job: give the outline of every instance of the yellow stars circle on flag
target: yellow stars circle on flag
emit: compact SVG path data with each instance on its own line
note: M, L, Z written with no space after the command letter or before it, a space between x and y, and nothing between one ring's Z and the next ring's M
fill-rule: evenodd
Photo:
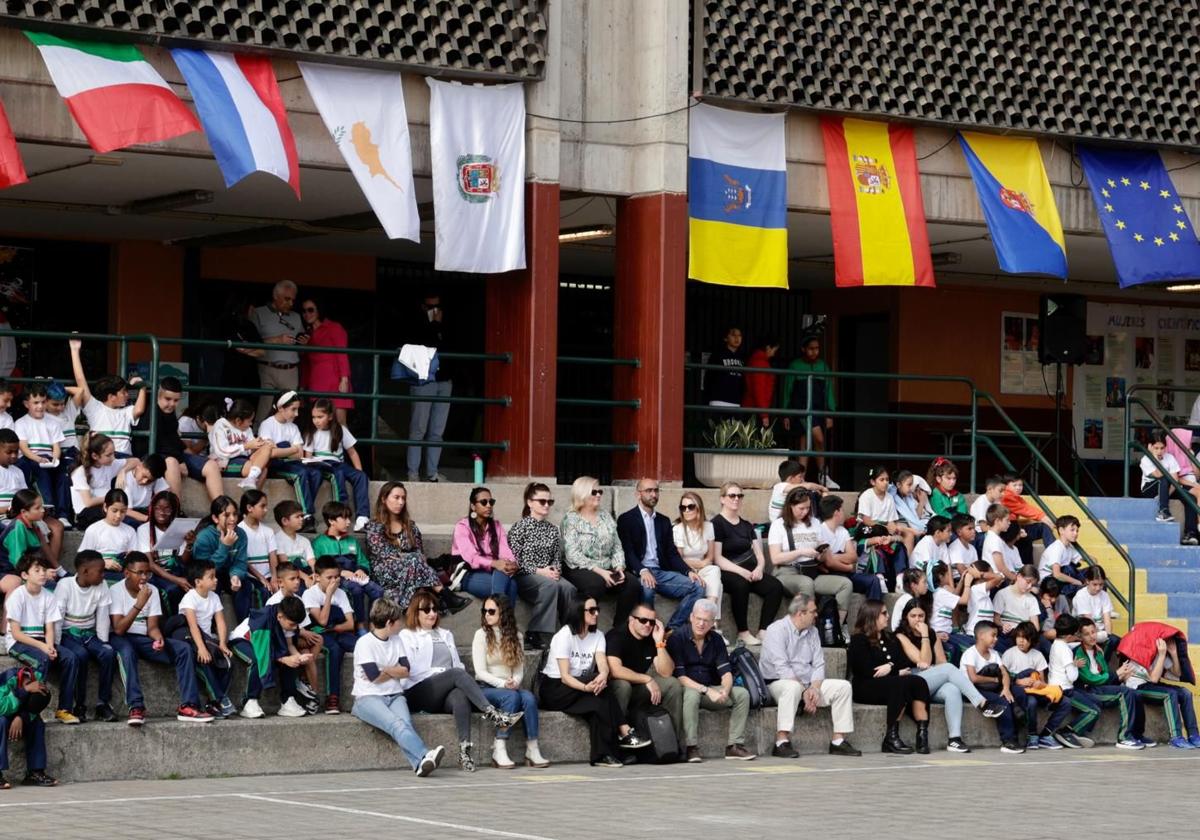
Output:
M1104 206L1106 212L1113 212L1114 209L1112 204L1106 203Z
M1167 198L1171 197L1170 191L1164 189L1159 191L1160 197Z
M1156 246L1160 246L1164 245L1164 238L1155 236L1153 240Z
M1180 220L1175 223L1176 227L1182 230L1187 228L1186 223Z
M1180 204L1174 204L1172 210L1178 214L1185 212Z
M1142 190L1145 191L1150 189L1150 184L1146 181L1139 181L1139 185Z
M1134 236L1135 241L1139 242L1139 243L1144 241L1144 236L1139 233L1135 233Z
M1118 230L1124 230L1126 227L1126 223L1122 220L1117 220L1115 225Z
M1108 198L1111 196L1110 192L1106 189L1102 189L1101 192L1103 197Z
M1125 177L1124 177L1120 179L1123 186L1130 186L1131 182L1129 178Z
M1109 187L1117 187L1117 183L1111 178L1106 180Z
M1177 242L1181 240L1178 234L1172 231L1169 235L1170 241Z

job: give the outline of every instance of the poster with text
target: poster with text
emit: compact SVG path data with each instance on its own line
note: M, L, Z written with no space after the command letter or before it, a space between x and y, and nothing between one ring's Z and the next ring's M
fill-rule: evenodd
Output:
M1040 341L1038 316L1026 313L1002 312L1000 359L1000 390L1002 394L1043 395L1052 394L1053 384L1048 384L1046 373L1038 360L1038 349Z

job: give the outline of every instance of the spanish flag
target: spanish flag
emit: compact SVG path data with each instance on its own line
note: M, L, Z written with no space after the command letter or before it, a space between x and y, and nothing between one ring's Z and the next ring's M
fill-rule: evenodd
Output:
M1067 272L1064 236L1060 219L1036 140L1029 138L1009 137L963 132L959 139L973 179L1001 270L1010 273L1040 273L1066 278Z
M835 261L836 286L892 285L934 287L935 283L918 173L912 128L850 118L827 118L822 120Z
M788 287L785 114L755 114L700 104L690 109L688 197L689 215L689 278L723 285Z

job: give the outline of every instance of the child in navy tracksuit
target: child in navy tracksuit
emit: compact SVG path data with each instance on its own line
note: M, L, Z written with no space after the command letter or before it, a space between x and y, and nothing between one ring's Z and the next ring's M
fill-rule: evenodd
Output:
M240 623L231 636L231 647L236 656L248 665L246 695L240 715L245 718L261 718L264 714L259 703L263 689L278 686L283 704L278 714L285 717L302 717L306 712L298 702L297 686L299 669L305 666L311 658L311 654L301 653L296 649L293 639L305 617L305 609L301 599L288 595L278 603L253 610L246 620Z
M303 602L308 611L314 625L314 630L320 629L327 654L325 676L326 701L325 708L327 714L338 714L342 664L346 654L353 654L357 638L355 631L355 614L345 593L340 586L342 572L335 557L321 556L316 559L317 584L303 592Z
M1078 670L1077 688L1089 695L1100 708L1114 705L1118 707L1120 715L1116 748L1139 750L1148 745L1134 735L1134 729L1139 712L1140 700L1136 691L1121 684L1132 674L1132 667L1128 662L1122 665L1114 677L1110 675L1103 646L1098 643L1097 625L1091 618L1078 618L1080 644L1075 653L1075 663ZM1094 718L1083 731L1087 731L1094 722Z
M24 740L27 772L21 784L29 786L49 787L57 785L58 781L46 774L47 757L45 743L45 725L40 716L49 702L49 690L43 681L39 680L29 667L9 668L0 674L0 790L7 790L12 786L2 775L9 768L8 753L8 740Z
M337 558L341 572L341 587L347 592L356 613L360 633L366 633L366 619L372 602L383 596L383 588L370 580L366 561L360 550L358 542L351 534L351 509L344 502L330 501L322 507L322 517L326 524L325 532L314 539L312 547L316 557L329 556Z

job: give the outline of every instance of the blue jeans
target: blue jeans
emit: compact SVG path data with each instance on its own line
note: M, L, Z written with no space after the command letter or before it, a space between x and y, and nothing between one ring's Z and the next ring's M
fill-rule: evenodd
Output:
M268 466L268 477L283 479L292 487L296 500L306 516L314 516L314 504L324 475L320 470L296 460L272 459Z
M321 480L329 479L333 500L341 502L346 501L345 484L350 484L354 500L355 516L370 516L369 482L364 472L343 461L343 462L314 465L319 477L316 484L318 488ZM316 493L314 489L313 498L315 499Z
M70 479L61 459L58 467L48 468L21 455L17 462L17 466L25 476L28 487L36 487L45 505L64 515L72 509L70 493Z
M356 697L352 710L353 715L368 724L387 733L398 745L413 769L417 768L428 749L413 727L406 701L403 694L373 695Z
M484 695L492 705L508 713L525 712L522 720L528 741L537 739L539 730L537 701L535 697L530 691L497 688L481 685ZM500 740L509 738L511 730L497 729L495 737Z
M21 714L24 724L22 738L25 748L27 771L46 770L47 760L45 742L45 725L41 718L35 715ZM8 731L13 716L0 716L0 771L9 769L8 748Z
M61 656L64 651L71 651L78 660L76 683L76 689L79 695L75 703L80 707L86 705L86 684L89 659L98 662L98 686L97 697L98 703L111 704L112 683L116 668L116 654L110 645L101 641L96 635L78 636L65 631L57 647Z
M678 600L679 604L667 625L671 630L686 628L694 603L704 597L705 589L703 585L695 582L683 574L666 570L645 568L653 575L657 585L655 590L642 585L642 603L653 605L655 593L665 597Z
M515 608L517 602L518 594L518 587L515 577L511 577L499 571L472 570L467 576L463 584L463 588L472 595L483 600L494 594L504 595Z
M983 699L982 695L959 668L947 662L933 667L914 672L928 683L931 702L944 704L949 738L961 737L961 729L963 698L967 699L973 707L979 705Z
M450 408L449 402L412 402L409 429L409 440L428 441L431 445L442 442ZM410 386L410 396L436 396L447 397L452 394L452 381L440 381ZM438 445L425 446L426 476L433 476L437 474L442 449ZM412 445L407 448L406 461L407 471L410 475L419 473L422 447L418 445Z
M73 711L74 706L74 697L79 669L79 658L72 650L57 647L58 656L54 661L60 669L59 710ZM39 649L17 641L8 650L9 655L33 669L39 681L45 681L50 668L51 661L47 655Z
M866 599L883 600L883 587L877 575L866 573L849 573L852 584L853 592L865 595Z
M121 635L114 633L110 636L110 643L117 656L119 670L124 686L127 706L131 709L146 707L140 683L138 659L174 666L181 704L199 708L199 692L192 649L186 643L171 639L165 639L163 648L157 651L153 647L153 641L148 635L133 633Z
M355 580L343 578L340 587L347 595L355 614L355 624L361 627L367 624L371 604L384 596L384 591L380 585L369 580L365 583L360 583ZM339 567L345 571L356 572L359 568L355 558L346 556L337 556ZM335 625L344 620L344 616L335 622L331 619L331 624Z
M1146 498L1157 498L1159 510L1169 510L1169 498L1180 498L1178 491L1165 478L1154 479L1140 494ZM1184 534L1192 534L1197 532L1197 515L1191 505L1181 499L1183 505L1184 521Z

